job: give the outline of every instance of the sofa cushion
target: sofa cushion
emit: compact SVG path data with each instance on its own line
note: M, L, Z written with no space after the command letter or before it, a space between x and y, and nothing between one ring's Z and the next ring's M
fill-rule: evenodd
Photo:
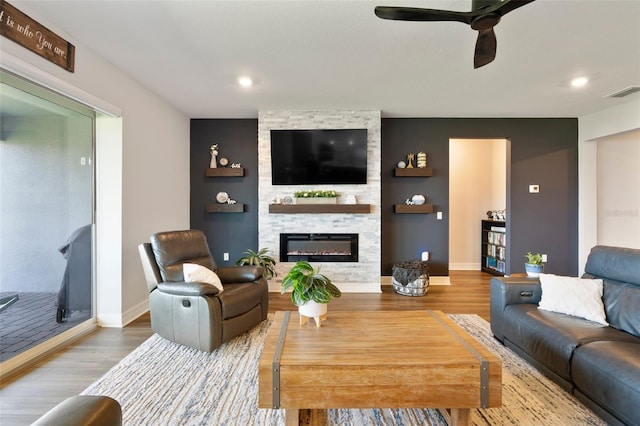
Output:
M605 325L609 325L606 320L604 307L602 299L603 293L603 283L602 279L590 279L553 275L555 274L540 274L539 279L541 284L542 294L538 307L540 309L579 317Z
M640 340L636 343L603 341L586 344L577 349L572 360L571 367L573 380L578 390L627 424L640 424L640 369Z
M226 320L248 312L254 307L262 302L263 294L262 286L252 282L250 283L239 283L225 284L225 291L217 296L220 301L222 319Z
M629 334L591 321L576 317L540 310L533 304L508 305L504 312L504 337L532 357L558 375L566 380L571 380L571 369L570 362L574 349L580 345L599 340L624 341L632 342L638 339Z
M618 329L634 335L640 337L640 314L637 313L640 306L640 286L604 278L603 281L604 285L603 300L609 325Z
M611 326L640 337L640 316L637 309L640 305L640 249L602 246L595 246L591 251L588 257L583 278L602 278L604 283L603 300L608 321Z

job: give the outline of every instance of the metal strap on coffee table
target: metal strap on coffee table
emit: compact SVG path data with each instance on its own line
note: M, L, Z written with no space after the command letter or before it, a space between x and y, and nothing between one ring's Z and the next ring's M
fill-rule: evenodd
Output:
M466 349L480 361L480 369L481 393L480 397L481 401L481 408L487 408L489 403L489 390L488 386L489 382L489 376L488 361L457 333L445 322L431 311L426 311L435 319L459 341Z
M272 374L273 396L273 408L276 409L280 408L280 360L285 340L288 323L291 311L285 311L277 344L272 363Z

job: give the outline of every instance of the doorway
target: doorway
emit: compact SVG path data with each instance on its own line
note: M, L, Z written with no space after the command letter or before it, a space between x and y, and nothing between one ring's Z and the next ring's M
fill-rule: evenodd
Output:
M94 321L93 249L94 245L94 154L95 112L85 106L11 74L2 72L0 76L0 328L0 362L13 359L54 337L86 321Z
M509 152L509 139L449 139L449 270L481 270L481 221L487 218L487 212L495 210L507 210L507 168Z

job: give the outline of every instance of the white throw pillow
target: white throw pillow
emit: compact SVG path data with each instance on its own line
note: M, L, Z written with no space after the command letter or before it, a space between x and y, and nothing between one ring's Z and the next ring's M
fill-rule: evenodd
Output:
M599 323L603 325L608 325L602 299L603 293L603 281L600 279L585 279L573 277L559 276L552 274L540 274L540 279L542 291L541 299L538 306L539 309L554 312L575 316Z
M221 281L216 273L205 267L197 264L185 263L183 266L183 270L184 280L187 282L197 282L206 283L214 286L218 289L220 293L224 290Z

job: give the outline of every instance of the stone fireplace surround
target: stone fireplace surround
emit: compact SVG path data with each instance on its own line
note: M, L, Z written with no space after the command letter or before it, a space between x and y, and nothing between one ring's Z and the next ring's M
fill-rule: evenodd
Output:
M355 263L320 263L322 273L326 275L344 292L380 292L381 260L381 120L380 111L260 111L258 119L258 191L259 205L258 218L259 248L268 247L277 261L276 268L278 276L270 281L270 291L279 291L282 277L293 266L293 262L280 262L278 256L280 251L279 240L281 233L357 233L359 237L359 261ZM368 137L367 185L341 185L293 186L271 185L270 129L338 129L340 128L366 128ZM269 213L269 204L278 199L293 195L294 191L306 189L335 189L339 194L338 203L345 203L346 195L355 195L359 203L371 205L370 213L364 214L277 214Z

